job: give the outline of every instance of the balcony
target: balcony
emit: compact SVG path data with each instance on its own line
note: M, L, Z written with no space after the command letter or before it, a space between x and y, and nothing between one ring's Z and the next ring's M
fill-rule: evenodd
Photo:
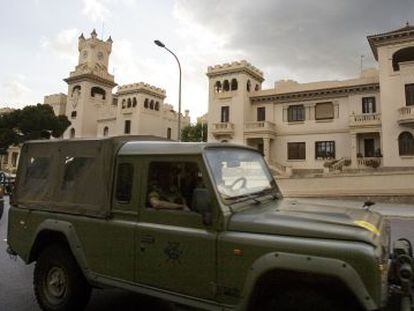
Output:
M381 114L379 113L373 113L369 114L362 114L356 115L354 114L350 116L350 127L355 128L368 128L377 127L381 125Z
M222 122L218 123L213 123L212 129L212 133L215 137L226 136L233 136L234 132L234 124L229 122Z
M380 157L359 157L357 160L358 168L374 168L374 169L382 165L382 158Z
M267 121L255 121L253 122L247 122L245 123L244 132L247 136L253 136L257 135L261 137L264 135L270 136L274 136L276 133L276 127L275 123Z
M398 109L399 115L398 124L404 126L412 128L414 128L414 106L408 106Z

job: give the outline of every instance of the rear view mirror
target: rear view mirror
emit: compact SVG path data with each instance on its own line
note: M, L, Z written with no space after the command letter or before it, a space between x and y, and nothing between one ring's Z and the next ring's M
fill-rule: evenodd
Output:
M202 217L204 226L205 225L211 225L212 221L211 204L211 200L209 191L205 188L195 188L193 193L192 206L193 211L200 213Z

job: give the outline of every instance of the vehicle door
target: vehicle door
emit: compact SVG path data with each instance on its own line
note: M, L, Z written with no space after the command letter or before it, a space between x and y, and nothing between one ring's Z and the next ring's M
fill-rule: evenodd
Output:
M216 279L216 241L217 233L215 227L217 217L213 201L208 205L212 207L210 217L203 217L198 209L199 205L195 199L195 193L204 191L212 198L211 186L201 157L198 159L193 156L185 157L158 156L143 160L145 169L145 178L142 183L142 199L140 203L139 220L137 228L137 282L163 289L206 299L213 299L215 292L214 286ZM174 209L154 208L151 204L154 196L161 202L174 202L179 205L186 205L189 209Z

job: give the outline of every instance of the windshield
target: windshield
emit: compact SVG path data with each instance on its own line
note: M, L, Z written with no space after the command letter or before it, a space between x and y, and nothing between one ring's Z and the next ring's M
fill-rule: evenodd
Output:
M245 149L229 148L212 148L206 150L206 154L207 160L213 174L217 188L222 198L228 201L266 193L270 193L277 190L276 184L264 161L263 157L257 152Z

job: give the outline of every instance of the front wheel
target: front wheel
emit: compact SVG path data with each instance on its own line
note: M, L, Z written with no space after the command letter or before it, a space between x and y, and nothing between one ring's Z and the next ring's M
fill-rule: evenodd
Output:
M83 310L88 302L91 294L91 288L75 260L69 248L64 245L58 244L53 244L43 249L36 263L34 271L34 290L37 301L42 310L49 311Z

